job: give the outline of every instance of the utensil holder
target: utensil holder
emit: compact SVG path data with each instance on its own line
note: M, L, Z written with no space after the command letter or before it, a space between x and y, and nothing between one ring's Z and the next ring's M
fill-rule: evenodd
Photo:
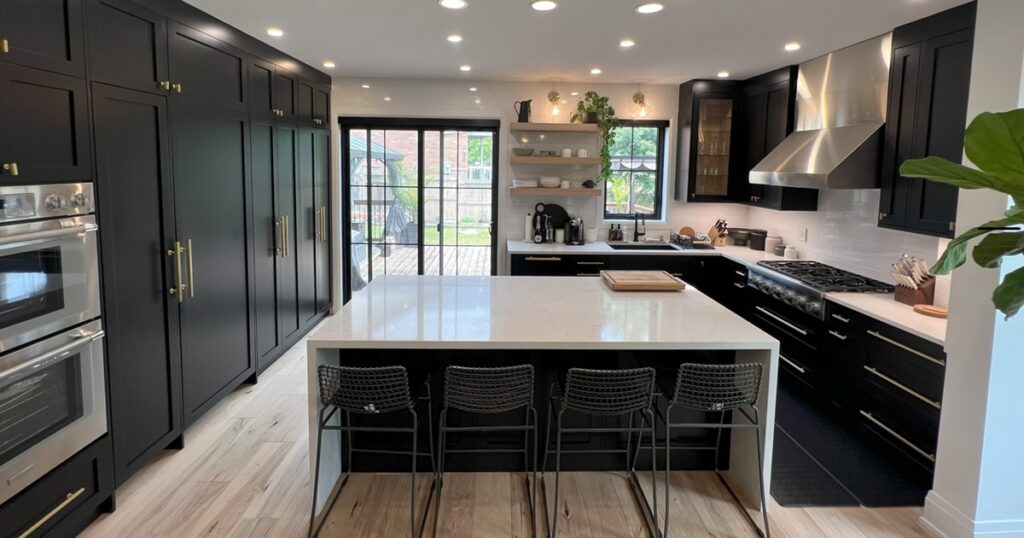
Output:
M934 305L935 277L930 277L916 289L909 288L898 285L895 286L895 300L903 304L914 306L919 304Z

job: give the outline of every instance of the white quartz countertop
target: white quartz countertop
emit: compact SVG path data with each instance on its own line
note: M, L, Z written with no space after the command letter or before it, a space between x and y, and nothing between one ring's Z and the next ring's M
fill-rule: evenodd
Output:
M914 312L912 307L896 302L893 294L857 293L826 293L826 299L894 326L939 345L944 345L947 323L945 319L933 318ZM604 242L595 242L577 246L547 243L539 244L530 242L509 240L507 244L508 254L607 254L618 255L723 256L738 263L753 265L762 260L783 260L784 258L768 253L732 245L717 247L713 250L700 249L669 251L623 250L612 249Z
M580 349L677 349L770 350L777 353L778 341L692 287L679 292L614 292L598 278L531 277L385 276L376 278L337 313L326 321L309 339L311 348Z

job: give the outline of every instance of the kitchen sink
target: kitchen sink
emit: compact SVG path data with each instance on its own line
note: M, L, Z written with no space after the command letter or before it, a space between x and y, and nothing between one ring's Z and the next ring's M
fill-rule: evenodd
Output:
M615 250L679 250L678 248L667 242L660 241L658 242L639 242L635 243L631 242L607 242L608 246Z

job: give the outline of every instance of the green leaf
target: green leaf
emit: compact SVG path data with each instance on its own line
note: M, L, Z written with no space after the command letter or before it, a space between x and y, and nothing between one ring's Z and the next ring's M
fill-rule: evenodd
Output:
M967 241L986 234L994 230L982 228L999 228L1024 224L1024 213L1017 213L1001 219L990 221L978 227L970 229L951 241L942 255L929 271L935 275L944 275L963 265L966 261Z
M997 309L1004 313L1007 319L1013 317L1024 305L1024 268L1020 268L1011 272L1005 276L1002 282L994 291L992 297L993 303Z
M968 158L979 168L990 175L996 176L1008 182L1024 186L1024 109L998 113L982 113L973 120L966 130L965 149Z
M907 177L918 177L959 187L969 189L988 188L1016 196L1024 197L1024 182L1014 182L971 168L952 162L940 157L930 156L920 159L913 159L905 161L900 168L900 175Z
M974 249L972 253L973 258L980 267L993 268L998 267L1001 260L1004 256L1018 254L1024 251L1024 232L1003 232L1001 233L993 233L984 238Z

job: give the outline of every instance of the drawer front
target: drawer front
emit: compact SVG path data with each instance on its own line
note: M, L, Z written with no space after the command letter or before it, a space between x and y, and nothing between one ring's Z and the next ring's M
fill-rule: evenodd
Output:
M945 353L935 344L922 345L923 341L896 329L878 323L870 325L862 334L865 348L865 365L897 383L933 401L941 401L945 368Z
M514 276L562 276L568 274L567 269L567 256L549 255L538 255L513 255L511 262L511 274Z
M911 403L884 387L869 381L864 384L864 390L860 410L860 417L862 426L914 460L929 467L934 464L938 433L939 419L937 413Z
M570 276L600 276L600 271L609 269L610 260L604 256L592 256L574 255L572 256L563 257L564 262L563 271Z
M113 493L112 455L109 438L104 436L7 502L0 506L0 536L74 536L92 520L100 504Z

